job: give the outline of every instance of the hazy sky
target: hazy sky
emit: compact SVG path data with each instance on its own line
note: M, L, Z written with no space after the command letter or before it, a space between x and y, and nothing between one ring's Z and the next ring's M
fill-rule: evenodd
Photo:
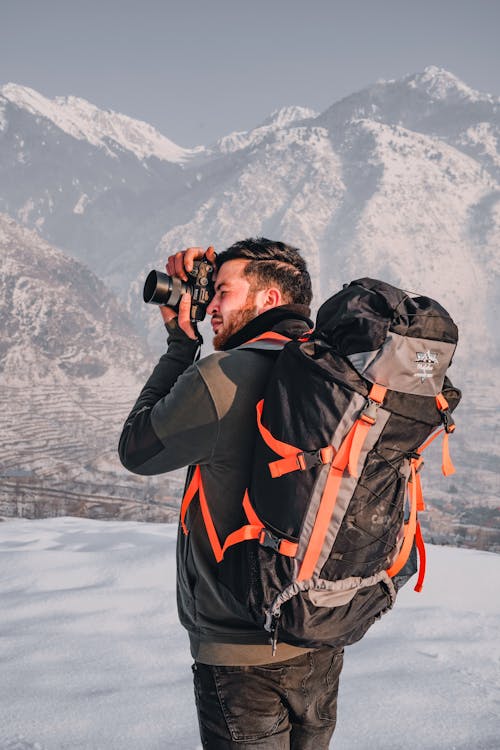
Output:
M227 133L257 125L274 109L292 103L323 110L338 99L379 79L397 78L432 64L446 68L475 88L498 95L500 91L500 0L257 0L6 0L0 0L0 84L12 81L35 88L47 96L72 94L83 97L104 108L109 108L148 121L181 146L204 145Z

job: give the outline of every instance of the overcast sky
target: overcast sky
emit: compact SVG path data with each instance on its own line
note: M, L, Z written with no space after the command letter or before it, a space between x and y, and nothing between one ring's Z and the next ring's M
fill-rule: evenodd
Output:
M419 71L431 64L448 69L473 87L496 95L500 94L500 0L78 0L0 0L0 83L13 82L30 86L48 96L76 94L100 106L146 120L183 147L210 143L222 135L257 125L274 109L291 104L308 106L321 111L342 97L377 80L396 78Z

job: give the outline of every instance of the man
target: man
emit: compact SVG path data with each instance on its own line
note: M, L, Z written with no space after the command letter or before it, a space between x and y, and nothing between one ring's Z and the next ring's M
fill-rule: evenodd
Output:
M190 296L182 296L178 314L169 307L160 307L168 332L168 348L145 385L123 429L119 449L122 464L131 471L145 475L163 473L189 465L188 480L193 476L193 467L199 467L214 537L222 541L243 523L242 500L249 481L256 430L255 405L262 397L274 358L268 352L238 347L269 330L296 339L310 329L311 282L305 262L296 248L261 238L240 241L216 257L210 248L206 255L215 265L215 294L207 309L213 329L215 353L194 363L200 343L189 318ZM274 657L269 644L269 634L259 628L220 580L204 507L196 497L190 504L178 535L177 572L179 620L189 632L197 707L203 748L225 750L230 748L316 750L327 748L335 727L338 683L343 657L342 648L303 649L280 642ZM185 281L194 261L204 256L203 248L190 248L169 258L166 272Z

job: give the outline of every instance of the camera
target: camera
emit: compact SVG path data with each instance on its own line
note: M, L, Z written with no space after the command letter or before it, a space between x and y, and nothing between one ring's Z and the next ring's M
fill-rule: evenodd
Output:
M184 282L180 279L155 270L149 273L144 284L143 295L144 302L161 305L167 305L178 312L180 300L183 294L190 292L192 297L191 312L191 322L202 321L206 315L206 310L215 293L213 278L214 265L205 259L193 261L193 270L187 273L188 281Z

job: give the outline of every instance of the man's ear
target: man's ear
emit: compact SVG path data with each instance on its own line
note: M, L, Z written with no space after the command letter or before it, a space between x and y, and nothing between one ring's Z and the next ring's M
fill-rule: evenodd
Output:
M270 287L270 288L258 291L255 298L256 305L259 310L259 314L275 307L283 304L283 300L281 290L276 287Z

